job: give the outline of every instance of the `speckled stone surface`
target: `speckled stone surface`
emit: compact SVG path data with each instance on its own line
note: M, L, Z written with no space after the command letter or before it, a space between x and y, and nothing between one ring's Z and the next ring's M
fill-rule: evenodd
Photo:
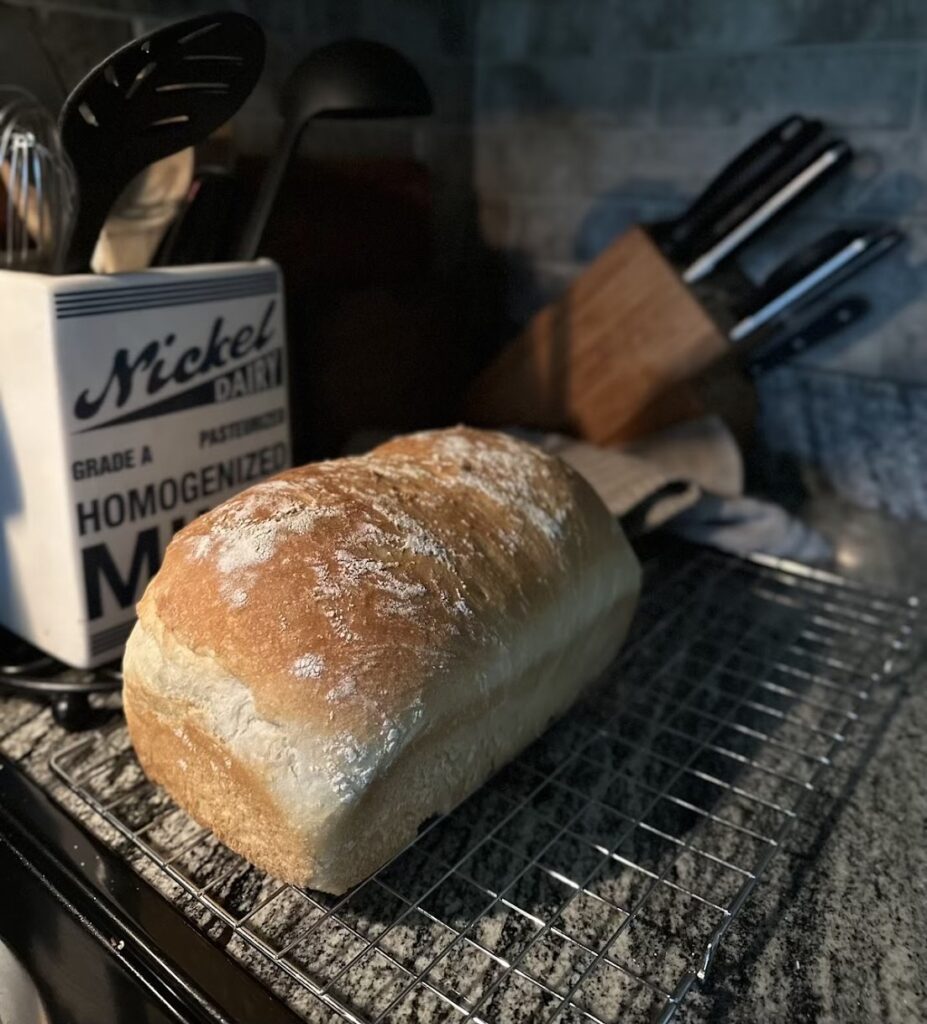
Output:
M892 706L860 753L855 746L847 752L821 798L810 804L784 855L773 861L765 884L756 892L727 936L705 985L693 992L677 1019L684 1022L907 1022L927 1019L927 678L915 658L908 691ZM927 525L901 522L851 507L835 497L819 493L799 509L805 518L834 541L836 568L846 576L903 592L927 595Z
M897 518L927 520L927 387L898 381L874 379L830 372L800 364L789 364L759 379L760 413L759 431L770 450L787 453L798 461L816 469L832 489L861 507L884 511Z
M273 963L173 881L61 784L48 762L64 740L47 713L17 698L0 704L0 746L181 908L307 1020L339 1019L298 981L303 972L364 1018L428 1022L462 1019L451 1003L499 1024L544 1020L563 993L600 1021L649 1021L685 973L698 970L709 938L765 850L810 778L818 788L801 806L799 822L724 938L704 985L693 987L677 1018L683 1021L905 1021L919 1018L927 965L925 820L927 816L927 694L914 672L910 691L889 683L869 705L828 771L819 764L844 716L820 709L858 706L824 682L768 669L788 648L794 669L821 667L818 639L846 618L818 594L812 615L788 582L770 574L757 580L730 563L701 562L677 572L643 611L638 643L614 687L560 725L392 865L343 901L282 887L229 853L142 779L118 721L106 750L95 741L61 766L83 772L84 792L107 803L121 822L143 832L152 850L176 852L175 867L238 921L246 915L249 934L279 954ZM927 590L927 566L914 554L927 548L918 532L818 501L808 513L835 541L839 568L879 584ZM909 618L903 606L891 604L869 622L863 599L851 595L853 629L839 628L827 681L851 689L882 663L876 639L889 622L893 636ZM747 707L746 695L788 716L776 721ZM568 1006L557 1018L570 1024L591 1018ZM403 995L410 971L428 982ZM801 692L802 702L781 695L779 685ZM776 736L777 744L761 743L757 731ZM469 943L456 938L469 924Z
M927 1019L927 846L924 839L927 810L927 693L922 685L900 703L887 727L875 736L860 764L836 772L826 794L809 806L785 853L772 863L768 877L730 931L702 990L693 993L679 1017L681 1021L742 1022L752 1021L815 1022L911 1022Z

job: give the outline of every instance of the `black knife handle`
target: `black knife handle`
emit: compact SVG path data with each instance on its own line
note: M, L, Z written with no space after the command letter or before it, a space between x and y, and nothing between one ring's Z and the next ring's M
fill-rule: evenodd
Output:
M852 296L840 300L798 329L785 329L748 354L746 367L754 377L761 375L802 353L863 318L871 310L870 302L862 296Z
M783 189L806 169L827 153L832 153L836 158L827 173L817 178L810 187L801 190L795 197L804 199L811 195L815 188L830 178L833 173L847 165L854 155L851 147L842 139L826 139L809 148L805 147L792 153L785 159L748 194L743 197L742 201L731 206L713 225L712 236L717 239L725 235Z
M811 154L802 154L799 160L786 166L752 192L748 200L738 206L712 229L719 237L702 239L700 255L684 269L683 280L689 284L694 284L713 272L738 249L768 228L775 218L806 198L852 158L852 149L841 139L813 147Z
M670 248L675 249L686 245L692 236L705 230L709 222L724 216L732 205L737 203L765 176L773 172L782 162L790 159L817 138L823 130L822 122L794 114L779 122L742 151L717 174L682 215L670 224L666 235Z

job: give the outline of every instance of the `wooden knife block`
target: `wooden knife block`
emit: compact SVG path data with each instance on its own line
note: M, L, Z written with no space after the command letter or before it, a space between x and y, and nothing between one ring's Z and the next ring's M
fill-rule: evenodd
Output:
M617 239L575 280L562 298L541 310L524 329L476 379L465 399L465 414L470 422L486 425L516 425L567 431L597 444L629 440L710 411L725 415L738 430L753 421L753 389L730 357L730 344L644 231L635 227Z

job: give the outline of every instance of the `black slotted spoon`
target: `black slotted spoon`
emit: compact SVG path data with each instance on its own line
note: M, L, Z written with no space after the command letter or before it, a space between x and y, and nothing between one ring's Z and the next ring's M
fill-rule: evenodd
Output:
M95 68L76 86L61 110L59 124L62 141L76 171L79 189L79 207L65 262L66 272L87 272L103 223L120 193L134 177L152 163L199 142L232 117L252 92L263 67L265 46L263 31L254 20L236 12L203 15L159 29L120 48Z

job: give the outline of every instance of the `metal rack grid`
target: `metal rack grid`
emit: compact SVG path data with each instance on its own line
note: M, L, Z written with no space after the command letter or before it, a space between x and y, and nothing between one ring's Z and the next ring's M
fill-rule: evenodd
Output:
M917 600L876 595L837 577L770 560L749 562L700 550L648 580L630 641L603 686L453 813L424 825L416 841L367 881L339 899L285 885L257 871L199 826L143 777L122 725L87 736L52 756L52 769L164 875L178 884L190 907L223 926L224 941L266 979L287 980L278 993L298 1008L310 992L352 1022L447 1020L669 1021L692 984L704 977L720 941L847 737L893 672L893 661L909 642L917 611Z

